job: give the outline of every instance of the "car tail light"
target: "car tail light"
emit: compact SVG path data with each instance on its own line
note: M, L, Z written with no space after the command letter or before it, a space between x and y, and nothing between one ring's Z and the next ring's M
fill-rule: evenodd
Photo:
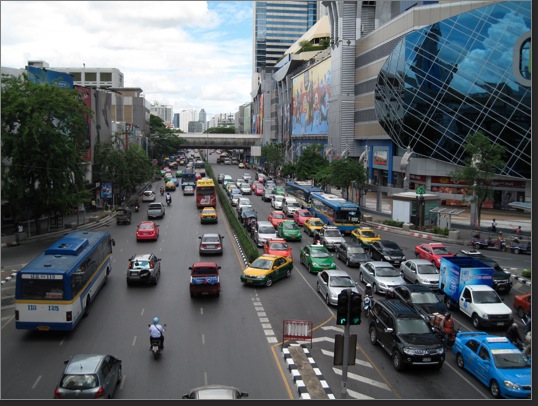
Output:
M223 246L221 244L217 244L217 248L221 248Z
M99 388L95 394L95 399L97 399L103 397L105 395L105 391L104 391L103 387L99 387Z
M71 311L67 311L66 314L66 321L72 321L72 313Z
M150 269L153 269L154 268L154 264L152 263L149 264Z
M54 399L62 399L62 397L61 393L58 388L55 388L54 395Z
M205 249L206 247L206 245L205 244L201 244L200 247L200 248Z

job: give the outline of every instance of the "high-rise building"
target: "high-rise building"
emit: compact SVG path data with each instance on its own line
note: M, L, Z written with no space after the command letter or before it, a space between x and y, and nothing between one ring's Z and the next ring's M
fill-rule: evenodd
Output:
M196 121L198 121L198 111L195 109L185 109L180 112L180 122L179 120L180 127L179 127L183 132L188 133L189 131L189 122Z
M173 124L174 128L179 128L180 121L180 117L179 113L174 113L173 118Z
M207 128L207 115L204 109L201 109L199 113L199 120L202 124L202 132L206 130Z
M165 125L170 126L172 125L173 107L174 106L168 105L161 105L158 101L154 101L151 105L150 109L150 113L159 117L162 119Z

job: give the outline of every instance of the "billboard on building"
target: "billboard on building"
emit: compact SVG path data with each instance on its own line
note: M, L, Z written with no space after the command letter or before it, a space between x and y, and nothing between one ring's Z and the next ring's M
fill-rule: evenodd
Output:
M331 75L331 60L329 58L293 78L292 91L292 135L309 135L328 134L328 118L330 91Z
M26 70L28 75L29 80L36 83L46 83L57 86L61 88L69 89L73 89L74 82L73 78L70 74L62 72L53 71L48 69L40 68L30 66L26 66Z

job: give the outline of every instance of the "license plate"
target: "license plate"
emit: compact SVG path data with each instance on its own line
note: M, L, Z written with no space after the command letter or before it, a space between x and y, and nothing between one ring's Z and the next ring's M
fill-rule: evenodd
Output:
M133 276L138 276L138 273L136 272L131 272L130 275Z
M213 245L207 245L206 248L210 248L213 249L216 247Z
M500 326L504 326L504 322L498 322L497 325Z
M395 261L394 263L395 265L399 265L400 263L400 261Z
M421 360L424 362L431 362L431 358L430 357L426 357Z
M247 283L252 283L252 280L247 280Z

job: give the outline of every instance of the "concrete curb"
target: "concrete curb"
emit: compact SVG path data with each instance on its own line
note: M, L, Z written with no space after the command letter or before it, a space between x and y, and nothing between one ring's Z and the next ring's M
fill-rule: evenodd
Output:
M292 375L293 379L297 386L299 395L301 399L312 399L308 391L300 373L288 348L284 347L282 351L284 356L284 358ZM322 374L314 360L310 355L308 348L301 344L290 345L295 346L300 346L303 350L320 384L328 399L336 399L333 393Z

